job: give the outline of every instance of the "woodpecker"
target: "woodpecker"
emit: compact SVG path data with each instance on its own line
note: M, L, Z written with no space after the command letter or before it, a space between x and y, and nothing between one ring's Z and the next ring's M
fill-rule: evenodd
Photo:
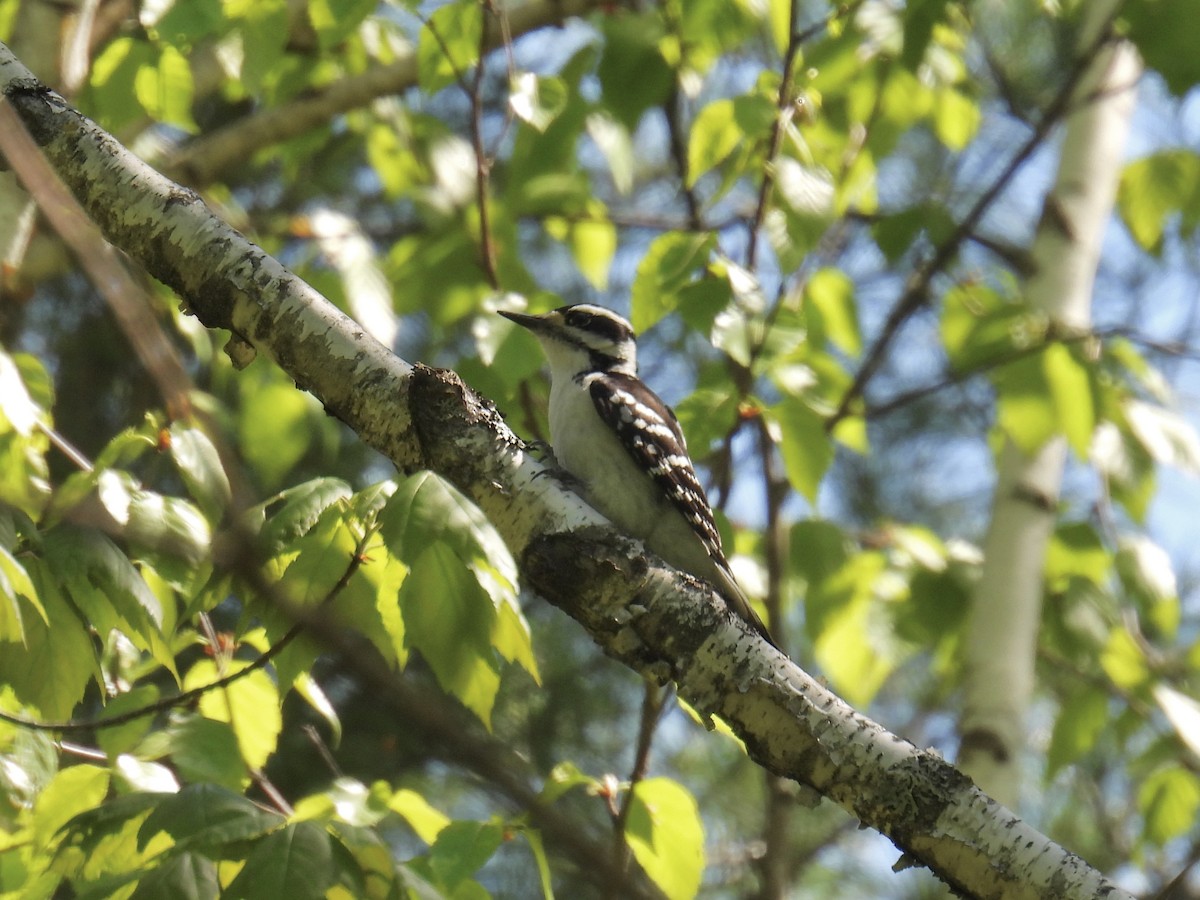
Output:
M637 376L636 339L630 323L612 311L592 304L564 306L538 316L504 311L499 314L532 332L541 345L552 370L549 415L552 449L559 465L578 482L581 496L623 532L638 539L670 565L710 583L733 610L770 644L776 645L731 572L711 510L688 453L682 432L673 411Z

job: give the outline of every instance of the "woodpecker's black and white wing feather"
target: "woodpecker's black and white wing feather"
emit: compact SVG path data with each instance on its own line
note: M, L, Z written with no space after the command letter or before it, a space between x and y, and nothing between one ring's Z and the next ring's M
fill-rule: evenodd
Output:
M650 473L656 485L694 529L710 558L723 567L727 566L723 553L720 535L707 499L690 459L682 432L673 411L639 379L630 375L610 372L594 376L589 385L592 399L600 416L615 432L624 448L642 470Z
M655 485L689 524L712 563L721 583L714 584L733 610L774 646L773 638L736 582L723 552L721 538L703 488L696 474L679 424L672 410L636 376L619 372L605 372L589 376L589 391L598 414L617 436L622 446L641 470L650 474Z

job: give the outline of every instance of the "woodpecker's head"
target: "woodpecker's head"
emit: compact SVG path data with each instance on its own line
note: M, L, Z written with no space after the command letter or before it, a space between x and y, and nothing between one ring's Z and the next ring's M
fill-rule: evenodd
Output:
M531 331L539 340L551 365L552 377L563 375L568 377L591 372L615 372L636 375L636 342L632 327L626 319L609 310L589 303L562 307L540 315L532 315L500 311L501 315Z

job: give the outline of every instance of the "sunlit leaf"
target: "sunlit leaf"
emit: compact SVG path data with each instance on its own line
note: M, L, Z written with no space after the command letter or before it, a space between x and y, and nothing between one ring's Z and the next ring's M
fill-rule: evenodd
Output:
M698 807L692 795L678 783L668 778L657 777L642 780L634 786L624 834L635 857L654 883L670 900L689 900L698 892L704 867L704 835Z
M778 423L782 433L780 447L788 479L795 488L811 502L815 502L820 485L834 458L833 444L825 430L824 419L806 403L797 398L786 398L771 409L771 414Z
M205 431L176 422L170 429L170 454L188 490L211 522L218 523L231 500L231 490L228 478L216 448Z
M1139 808L1145 819L1145 838L1152 843L1161 844L1192 829L1200 812L1200 777L1182 766L1172 765L1158 770L1142 781L1137 793Z
M450 546L444 543L436 543L427 547L414 561L401 589L400 602L406 627L406 639L421 652L443 689L455 696L488 726L499 683L499 674L490 643L490 636L496 612L491 602Z
M861 351L861 335L859 330L853 284L846 275L834 269L823 269L810 276L805 285L805 309L809 326L810 341L820 343L828 340L849 356L857 356Z
M42 846L48 846L56 839L59 829L75 816L99 805L107 793L110 775L107 769L84 763L61 770L39 796L33 808L32 839Z
M631 297L631 322L636 332L642 333L679 306L681 290L694 279L704 267L715 244L712 234L679 232L668 232L657 237L650 245L638 266Z
M254 385L248 378L243 383L243 401L239 409L238 424L239 445L247 461L270 488L278 485L307 452L315 437L310 415L318 411L315 399L290 384L272 380Z
M240 751L237 737L229 724L194 714L188 714L174 720L167 732L167 746L172 764L186 780L197 783L209 783L239 792L249 782L249 773Z
M560 78L553 76L539 76L531 72L519 72L515 76L510 84L509 105L515 115L539 131L544 132L551 122L565 107L568 97L566 85Z
M1153 687L1154 698L1183 743L1196 757L1200 759L1200 704L1195 699L1172 688L1168 685L1160 682Z
M1109 699L1104 691L1092 688L1075 691L1061 703L1058 717L1055 722L1047 755L1047 778L1051 778L1063 766L1074 763L1094 747L1099 737L1110 724Z
M1117 199L1117 208L1135 240L1145 249L1155 253L1161 252L1164 232L1173 216L1184 211L1192 230L1196 223L1196 205L1200 195L1200 156L1189 150L1165 150L1128 164L1122 174Z
M199 703L201 714L210 719L231 724L243 758L251 769L261 768L274 751L282 726L277 688L265 671L259 669L223 687L212 689L204 694ZM223 674L213 659L200 659L190 668L184 680L184 690L193 690L216 682ZM234 660L228 663L224 674L232 674L242 670L249 664L244 661Z
M429 845L433 844L440 833L451 821L448 817L432 806L421 794L409 789L401 789L396 791L388 802L388 806L405 820L423 842Z
M114 771L128 789L152 793L176 793L180 786L172 770L159 763L139 759L131 754L120 754L115 760Z
M20 599L25 643L5 643L0 654L0 684L10 685L21 702L37 710L48 719L66 719L83 696L89 679L101 677L94 647L85 625L68 603L59 586L60 574L51 572L41 560L30 560L29 571L45 614Z
M483 7L474 0L455 0L434 11L421 31L417 53L419 83L425 92L434 93L464 77L477 61L483 18Z
M331 744L335 750L340 743L342 735L342 728L341 721L336 708L320 685L308 673L301 673L293 683L293 687L326 722L329 726L332 734Z
M430 867L446 890L452 891L473 874L490 859L503 841L504 829L496 823L460 820L452 822L440 830L430 852Z

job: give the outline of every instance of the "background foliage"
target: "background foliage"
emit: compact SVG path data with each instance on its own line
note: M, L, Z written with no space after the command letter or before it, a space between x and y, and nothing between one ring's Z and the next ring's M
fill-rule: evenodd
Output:
M456 368L528 437L545 436L545 385L535 344L494 312L597 300L628 314L641 333L642 375L674 403L748 584L792 656L891 729L953 757L959 642L991 496L994 449L1003 434L1028 450L1064 433L1073 453L1045 576L1046 597L1023 815L1134 890L1184 889L1200 851L1200 706L1192 508L1200 450L1193 424L1199 162L1187 4L1125 2L1115 25L1146 60L1134 141L1104 251L1091 333L1067 333L1023 304L1018 279L1057 151L1053 117L1071 77L1075 8L987 2L758 3L708 0L561 8L480 3L191 0L141 5L94 3L87 71L72 101L282 259L404 357ZM156 317L194 381L193 416L170 415L98 293L41 227L20 270L5 272L0 368L0 710L29 724L0 723L0 884L5 895L321 897L602 895L616 826L648 877L668 895L920 896L933 890L927 873L890 873L895 851L830 807L795 808L787 786L765 781L733 741L672 706L657 729L648 777L633 776L642 683L597 653L579 627L520 590L515 564L490 525L453 487L428 472L398 477L263 359L238 373L210 336L155 287ZM20 54L29 32L33 4L3 0L0 32ZM914 283L918 302L902 324L887 317Z

